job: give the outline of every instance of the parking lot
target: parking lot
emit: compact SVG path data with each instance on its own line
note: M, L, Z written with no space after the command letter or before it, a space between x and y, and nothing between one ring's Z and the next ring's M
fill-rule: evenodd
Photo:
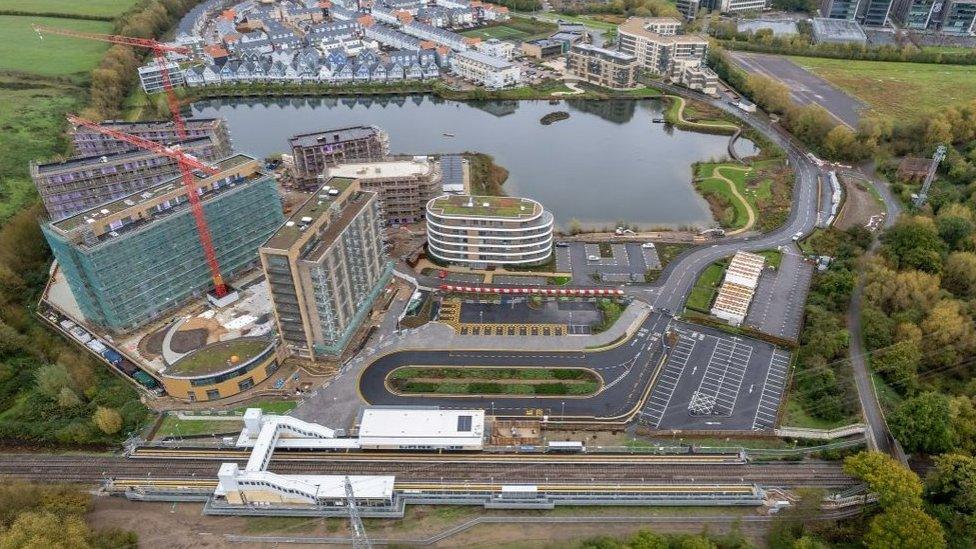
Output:
M795 341L798 339L805 304L814 268L792 249L783 253L779 269L775 271L764 269L751 306L745 320L745 324L767 334Z
M790 359L790 352L758 340L734 336L707 327L679 323L674 325L678 338L641 412L640 423L655 429L712 430L767 430L773 427L785 387Z
M567 334L587 334L591 331L590 326L602 320L602 315L595 302L585 301L544 301L536 308L530 307L526 297L505 297L498 303L462 302L460 311L459 322L463 324L538 324L563 325L567 327Z
M569 242L556 247L556 269L560 272L571 272L574 285L585 285L602 282L615 284L637 282L644 282L644 275L649 270L660 269L661 263L655 247L644 247L641 243L630 243L610 244L610 255L601 254L600 245L580 242Z

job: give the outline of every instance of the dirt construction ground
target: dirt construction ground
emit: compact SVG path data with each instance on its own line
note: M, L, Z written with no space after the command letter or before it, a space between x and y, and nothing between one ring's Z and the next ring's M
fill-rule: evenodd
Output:
M363 519L370 539L401 540L402 546L409 546L458 524L482 515L533 517L589 517L588 521L572 524L497 524L479 525L437 543L434 547L497 548L566 548L581 540L600 535L628 536L643 528L674 533L701 533L703 525L693 517L725 515L733 516L751 513L750 509L682 508L614 508L588 507L558 508L553 511L486 511L478 507L432 506L411 506L403 520ZM117 527L138 533L141 548L222 548L273 547L274 543L259 541L265 537L294 537L287 547L322 547L321 543L301 543L301 539L349 536L348 521L341 519L274 517L208 517L201 514L202 504L129 502L121 497L98 497L88 518L92 526L98 528ZM739 529L747 539L759 546L764 545L765 525L745 523ZM601 523L601 517L655 517L655 523ZM733 526L727 524L712 524L707 529L712 534L728 533ZM660 522L663 517L673 517L682 523ZM232 539L227 536L244 536L245 540Z
M844 175L840 177L844 187L845 199L835 224L838 229L845 230L855 225L866 226L871 216L884 212L884 206L869 189L870 182Z

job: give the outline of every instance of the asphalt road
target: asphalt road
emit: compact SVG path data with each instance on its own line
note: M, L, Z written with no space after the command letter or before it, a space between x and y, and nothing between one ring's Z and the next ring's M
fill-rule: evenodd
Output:
M734 51L730 53L733 60L747 71L769 77L782 83L789 88L792 98L801 105L816 104L821 106L839 121L852 128L857 128L860 116L860 111L866 107L862 102L848 95L825 80L801 67L786 57L767 54Z
M672 319L660 313L652 313L645 320L632 338L625 343L606 350L589 352L441 350L432 349L401 351L382 356L363 370L358 385L361 396L372 405L422 405L449 408L481 408L501 416L525 416L528 410L542 410L543 414L555 418L611 418L628 415L639 406L663 353L661 336ZM414 396L393 394L386 388L386 378L391 371L404 366L496 366L500 367L527 366L538 368L558 368L581 367L593 369L605 381L601 391L589 397L519 397L496 395L461 397Z

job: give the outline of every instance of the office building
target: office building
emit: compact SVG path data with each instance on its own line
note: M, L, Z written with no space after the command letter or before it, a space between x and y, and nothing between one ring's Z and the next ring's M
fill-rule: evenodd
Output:
M493 265L529 265L545 263L552 254L554 217L537 202L528 198L460 195L444 195L431 200L426 206L428 250L430 255L439 260L478 268Z
M722 13L732 13L759 12L769 7L769 0L702 0L700 3L700 8L709 11L716 11Z
M143 150L119 151L97 156L74 157L64 161L41 164L32 162L29 167L31 176L51 220L57 221L115 199L140 191L169 179L179 173L178 163L173 159ZM206 161L213 161L227 156L227 151L214 145L212 138L205 136L181 142L181 146L187 153Z
M154 60L147 64L138 68L138 74L142 88L147 94L154 94L165 90L165 78L166 77L168 77L171 88L181 87L185 85L184 73L176 62L172 61L167 61L163 66ZM163 68L165 66L165 77Z
M116 139L87 127L79 126L69 132L75 152L81 156L95 156L130 150L134 148L131 144ZM163 144L169 144L177 142L179 138L175 124L167 120L154 120L139 122L109 121L100 122L101 126ZM189 118L184 120L187 139L210 137L219 157L231 156L232 152L231 138L225 121L220 118Z
M688 66L682 68L676 72L678 76L676 81L682 85L690 89L700 91L707 95L716 95L718 90L718 76L713 70L698 63L689 63Z
M576 44L570 50L567 57L566 67L569 73L591 83L610 88L631 88L636 86L637 80L637 58L633 55L617 51L601 48L587 44Z
M972 35L976 33L976 0L952 0L945 2L937 2L933 0L901 0L895 2L892 8L891 18L898 22L904 28L915 30L937 30L947 34L960 35Z
M182 179L178 176L155 186L58 221L43 223L42 229L85 319L114 332L124 332L138 327L205 295L213 286L211 271L207 263ZM257 249L283 221L281 203L273 176L262 171L260 161L239 153L216 163L218 174L206 176L196 171L194 175L222 275L227 281L257 265Z
M531 41L525 41L520 44L520 49L523 55L541 60L553 58L566 53L567 44L563 42L559 42L545 38Z
M724 279L712 306L711 313L735 326L741 325L746 316L753 296L757 288L765 261L763 256L739 250L732 258L726 270Z
M455 52L451 59L451 69L458 76L490 89L498 89L520 85L521 80L521 71L518 66L507 60L489 56L477 51L461 51Z
M292 152L296 177L305 180L314 180L323 174L326 167L344 163L367 162L381 161L389 156L389 137L386 132L375 126L355 126L292 136L289 142Z
M840 19L854 21L857 15L857 11L860 4L861 0L822 0L820 4L819 11L821 17L831 19Z
M688 20L693 20L697 15L701 7L701 0L676 0L676 7L683 17Z
M424 209L427 202L442 193L442 174L439 161L425 156L418 156L407 159L400 159L369 163L342 164L334 167L326 168L326 179L336 178L356 179L362 189L378 193L385 220L387 224L415 223L424 220Z
M369 311L373 302L390 278L391 268L384 251L382 214L377 193L363 190L355 179L332 178L292 215L260 248L261 263L270 287L278 332L288 352L310 359L340 355Z
M892 8L893 0L861 0L857 17L857 21L862 25L868 27L882 27L889 26L889 16Z

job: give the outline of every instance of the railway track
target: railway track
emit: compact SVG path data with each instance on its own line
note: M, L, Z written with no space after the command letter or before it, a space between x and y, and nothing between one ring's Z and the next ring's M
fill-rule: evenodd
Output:
M346 459L335 453L304 460L282 459L276 453L268 470L282 474L326 474L395 475L398 480L417 482L470 482L510 483L567 481L588 482L696 483L754 483L766 486L794 487L799 486L844 487L856 483L842 471L840 462L813 461L760 464L735 464L627 462L608 463L601 460L590 462L582 459L512 463L508 460L479 462L475 468L468 460L408 461ZM77 482L98 482L111 478L159 478L214 479L221 461L213 459L127 458L120 456L49 456L0 454L0 476L46 481ZM245 459L235 458L222 460L243 463Z

